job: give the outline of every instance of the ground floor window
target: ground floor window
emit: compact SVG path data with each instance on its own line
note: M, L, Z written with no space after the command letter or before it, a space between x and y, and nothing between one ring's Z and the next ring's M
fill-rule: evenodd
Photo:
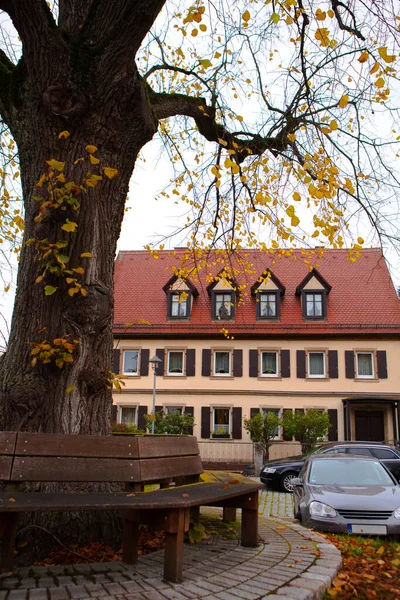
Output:
M230 437L230 408L215 407L213 410L213 424L212 431L213 437L221 437L223 436Z
M261 408L262 412L264 416L268 413L272 413L276 415L278 418L282 415L280 409L276 408ZM277 426L275 431L275 435L274 439L279 440L280 438L280 433L281 427Z
M181 415L183 414L183 407L181 406L165 406L163 410L164 410L164 414L172 414L177 412L178 413Z
M132 407L120 406L119 409L119 422L122 424L130 425L128 424L136 425L136 407Z

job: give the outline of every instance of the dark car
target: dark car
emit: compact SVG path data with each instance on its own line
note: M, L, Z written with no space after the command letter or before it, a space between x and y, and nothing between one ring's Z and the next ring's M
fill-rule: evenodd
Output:
M293 492L293 487L290 481L299 474L307 457L313 454L332 454L361 455L379 459L392 473L398 482L400 479L400 449L394 446L387 445L377 442L332 442L321 446L311 453L287 458L270 461L264 464L260 472L260 481L269 488L289 492Z
M294 516L307 526L318 530L344 533L368 535L389 535L400 536L400 487L394 477L376 458L343 454L331 455L318 454L309 457L306 461L299 478L294 478L292 482L294 489Z

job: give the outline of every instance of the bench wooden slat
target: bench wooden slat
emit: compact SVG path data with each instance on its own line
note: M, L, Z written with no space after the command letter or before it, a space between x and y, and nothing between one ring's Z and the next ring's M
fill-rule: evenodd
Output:
M119 459L79 458L68 458L26 457L15 457L10 479L16 482L20 481L25 482L119 482L141 482L139 460Z
M49 456L80 457L88 457L131 458L138 458L138 437L98 436L72 435L57 434L23 433L19 433L16 445L15 454L20 455Z
M200 475L203 471L201 460L198 454L195 456L188 456L174 457L140 460L140 480L146 482L156 481L162 479L193 475Z
M0 513L5 512L77 511L118 509L125 510L167 510L173 508L188 508L226 502L230 505L237 503L239 507L243 504L242 500L250 498L252 493L256 492L264 486L255 482L250 484L242 483L231 486L203 483L150 492L138 492L133 495L125 493L71 494L41 493L0 493Z
M199 453L197 438L190 436L185 437L183 436L160 437L154 436L137 437L140 458L146 458L169 457L177 456L198 455ZM179 443L177 443L177 439L179 439Z
M11 456L0 456L0 479L4 481L10 481L11 474L12 460L13 460Z
M0 455L10 455L14 454L17 436L17 433L13 432L0 432Z

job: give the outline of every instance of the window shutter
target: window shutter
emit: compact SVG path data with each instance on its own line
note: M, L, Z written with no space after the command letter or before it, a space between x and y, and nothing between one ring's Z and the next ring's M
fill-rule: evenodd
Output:
M233 373L234 377L242 377L243 373L243 351L240 349L235 349L233 352Z
M184 412L186 414L188 414L194 416L194 407L185 407ZM193 435L193 427L190 427L188 431L188 435Z
M209 377L211 373L211 353L210 349L203 349L202 352L202 376Z
M351 350L346 350L345 353L345 366L346 378L354 379L355 374L354 367L354 352Z
M259 408L251 408L250 411L250 418L251 418L260 412Z
M235 439L242 439L242 408L240 407L234 407L232 411L232 438Z
M146 431L146 425L144 417L147 413L147 406L142 405L138 407L138 429L140 429Z
M160 349L156 349L156 355L162 362L157 364L156 370L156 374L159 376L164 376L164 372L165 372L164 368L165 352L164 348Z
M116 423L117 421L117 407L116 405L112 405L111 408L111 421L112 423Z
M250 348L249 353L249 377L258 377L258 351Z
M288 349L283 349L280 354L281 366L281 376L282 378L286 378L290 377L290 350Z
M284 441L292 441L292 437L290 436L286 433L284 428L283 427L282 437ZM292 409L283 409L282 413L283 417L288 413L292 413Z
M114 349L113 352L113 371L115 374L119 374L120 372L120 357L121 351L118 349Z
M329 378L338 378L338 352L335 350L329 350L328 353L328 374Z
M190 377L195 376L195 349L187 349L186 354L186 376Z
M385 379L388 377L387 370L387 360L386 351L377 351L377 364L378 378L381 379Z
M328 440L331 441L337 441L338 439L338 413L337 409L328 409L328 414L329 420L331 425L328 430Z
M148 376L149 368L149 349L142 349L140 355L140 375L143 376Z
M305 351L301 350L297 350L296 352L297 364L297 378L305 378L306 374L306 355Z
M206 407L201 407L201 438L204 439L209 439L210 437L210 407L208 406Z

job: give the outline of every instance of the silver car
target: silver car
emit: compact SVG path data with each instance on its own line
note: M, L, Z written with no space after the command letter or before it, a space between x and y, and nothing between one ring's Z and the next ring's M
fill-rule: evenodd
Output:
M359 534L390 535L398 536L400 532L400 486L389 472L377 459L358 456L335 455L337 456L315 455L307 459L299 477L292 480L294 499L294 516L307 526L324 531Z

